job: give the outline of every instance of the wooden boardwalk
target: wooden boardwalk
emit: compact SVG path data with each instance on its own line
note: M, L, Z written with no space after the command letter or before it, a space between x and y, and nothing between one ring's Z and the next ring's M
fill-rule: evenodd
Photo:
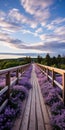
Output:
M22 120L21 119L21 123L19 129L20 130L50 130L52 129L50 125L49 119L49 115L47 109L45 105L44 100L42 96L40 88L37 77L36 76L35 71L35 67L33 64L33 68L31 76L31 83L33 86L29 93L28 99L26 105Z
M51 114L49 106L45 105L43 96L42 96L40 88L37 77L36 76L35 71L35 67L33 64L33 71L32 69L31 79L30 81L33 87L32 88L29 92L29 94L28 98L26 98L23 102L23 104L21 101L21 113L19 117L18 117L14 123L14 125L12 129L13 130L52 130L52 128L50 124L50 120ZM2 70L0 70L0 76L4 76L3 75L5 76L3 77L5 80L4 89L3 87L0 91L0 96L1 96L6 93L7 97L4 100L0 106L0 112L4 109L8 102L9 97L10 99L11 93L11 89L14 84L16 84L21 75L29 68L31 64L27 64L23 65L15 67ZM52 83L53 88L55 85L59 87L60 89L61 87L62 93L62 99L60 95L57 96L61 99L60 100L64 103L65 106L65 70L60 69L56 68L43 65L39 64L36 64L37 68L38 66L40 70L47 78L48 81L50 79ZM13 72L16 72L15 77L15 79L14 80L10 80L12 79L12 75L10 75L15 73ZM57 75L61 76L61 82L58 81L60 80L55 79L59 76Z

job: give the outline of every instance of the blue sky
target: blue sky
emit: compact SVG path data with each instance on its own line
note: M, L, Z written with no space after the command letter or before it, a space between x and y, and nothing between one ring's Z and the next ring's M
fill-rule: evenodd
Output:
M58 54L65 55L65 0L0 0L0 58L3 58L4 52L5 54L9 53L9 55L12 53L25 55L25 56L28 55L35 56L39 54L43 56L45 56L47 52L48 53L52 56L57 56ZM15 55L14 54L9 57L15 57ZM2 57L1 55L2 53Z

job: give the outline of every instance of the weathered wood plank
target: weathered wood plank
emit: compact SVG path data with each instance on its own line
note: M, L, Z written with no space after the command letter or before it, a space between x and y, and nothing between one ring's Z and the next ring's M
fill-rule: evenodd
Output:
M16 70L22 68L20 67L24 68L22 67L26 67L30 66L30 62L29 64L21 65L16 67L12 67L7 69L0 70L0 75L5 74L9 72L16 71Z
M27 103L26 106L26 107L23 119L22 118L22 123L20 129L21 130L27 130L28 126L29 118L30 111L31 99L31 90L30 90Z
M7 104L8 103L8 99L6 99L0 107L0 113L2 111Z
M39 97L38 89L37 84L38 86L37 82L37 79L34 71L33 70L33 74L34 80L33 78L34 82L35 89L36 97L36 112L37 124L37 129L40 130L45 130L43 119L41 109ZM34 66L33 67L35 70Z
M33 83L33 73L32 75L31 82L32 86L33 84L32 95L31 108L30 115L29 128L29 130L36 130L36 123L35 110L35 87Z
M35 72L35 68L33 65L33 68L31 78L31 83L33 87L30 91L29 94L28 99L26 105L25 111L24 112L22 120L21 118L21 123L18 123L17 129L15 130L52 130L51 127L49 119L49 115L47 109L45 105L44 100L42 96L40 88L37 77L36 76ZM20 129L18 129L19 127L20 124Z
M20 128L21 123L24 113L26 105L27 100L24 100L22 104L21 102L21 110L20 117L17 118L12 129L13 130L19 130Z
M38 130L45 130L44 126L43 117L42 117L41 107L40 107L39 94L38 93L37 87L35 87L36 88L36 113L37 113L37 124L38 124ZM36 85L35 85L36 86Z
M38 90L40 101L41 108L43 119L45 125L45 129L47 130L51 129L49 130L52 130L52 128L50 124L50 120L49 117L46 106L44 102L44 98L42 97L41 90L39 84L38 79L36 79L36 83L38 88Z
M42 96L39 84L38 83L38 87L39 93L40 101L42 112L42 116L43 114L44 121L47 125L49 122L50 124L48 115L44 101L44 98Z
M60 88L62 89L60 90L63 90L63 86L60 84L55 80L54 79L54 83Z
M8 89L8 86L7 86L1 90L0 91L0 96L4 94Z

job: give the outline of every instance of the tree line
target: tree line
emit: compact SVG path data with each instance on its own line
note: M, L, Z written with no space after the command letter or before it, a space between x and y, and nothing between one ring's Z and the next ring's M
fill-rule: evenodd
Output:
M3 69L4 69L17 66L22 65L33 62L36 62L44 65L51 66L58 68L65 69L65 56L58 55L57 57L54 56L52 57L51 58L49 54L46 54L45 58L44 58L39 55L35 58L33 58L29 57L31 56L22 58L14 59L4 59L0 60L0 70Z
M30 57L26 57L24 58L12 59L4 59L0 60L0 70L3 69L4 69L17 66L26 64L31 62L31 58Z
M55 56L51 57L50 57L49 53L48 55L47 53L45 58L43 58L39 55L38 54L37 61L38 63L43 64L49 66L57 67L58 68L65 69L65 56L61 56L60 53L56 58Z

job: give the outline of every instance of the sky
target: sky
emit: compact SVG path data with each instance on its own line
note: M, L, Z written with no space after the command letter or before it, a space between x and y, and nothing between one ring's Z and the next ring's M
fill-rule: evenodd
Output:
M0 0L0 58L5 58L9 57L9 58L25 56L34 56L41 55L44 57L48 52L50 55L51 56L57 56L58 54L65 55L65 0Z

